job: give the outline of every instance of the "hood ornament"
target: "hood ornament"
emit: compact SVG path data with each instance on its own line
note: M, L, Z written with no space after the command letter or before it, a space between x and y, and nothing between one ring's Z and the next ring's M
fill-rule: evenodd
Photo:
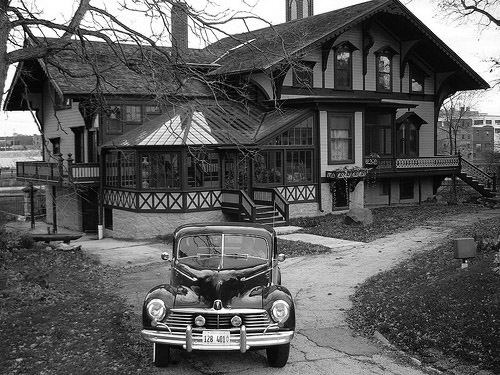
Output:
M222 301L220 300L215 300L213 306L214 309L217 310L221 310L222 308Z

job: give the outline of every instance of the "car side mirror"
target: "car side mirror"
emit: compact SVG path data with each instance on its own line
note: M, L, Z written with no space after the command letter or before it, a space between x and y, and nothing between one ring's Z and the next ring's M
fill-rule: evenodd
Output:
M286 258L285 254L281 253L277 256L279 257L277 258L279 262L283 262L287 259Z
M161 255L161 259L165 261L169 261L170 259L170 257L168 253L167 252L163 252Z

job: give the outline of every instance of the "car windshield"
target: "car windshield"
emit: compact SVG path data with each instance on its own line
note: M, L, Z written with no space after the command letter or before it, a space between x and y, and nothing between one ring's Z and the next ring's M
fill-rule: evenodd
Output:
M269 247L266 239L256 236L248 236L229 234L213 234L209 235L194 235L182 237L179 242L177 248L177 259L182 263L195 268L222 269L238 269L252 267L256 266L260 264L264 264L268 261Z

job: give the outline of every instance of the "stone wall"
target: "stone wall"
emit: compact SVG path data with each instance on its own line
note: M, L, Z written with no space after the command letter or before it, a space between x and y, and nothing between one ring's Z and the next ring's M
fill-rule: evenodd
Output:
M104 229L104 237L140 239L151 239L157 236L161 236L171 234L179 225L198 222L219 222L224 221L224 217L221 211L207 211L184 213L140 213L113 209L113 230L108 229Z

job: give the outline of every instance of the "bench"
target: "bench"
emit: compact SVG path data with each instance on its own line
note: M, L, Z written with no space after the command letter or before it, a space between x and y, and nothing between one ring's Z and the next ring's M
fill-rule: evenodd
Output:
M80 234L62 234L55 233L53 234L35 234L31 235L34 241L43 241L47 243L51 242L52 241L62 241L66 244L70 244L70 241L78 239L83 236Z

